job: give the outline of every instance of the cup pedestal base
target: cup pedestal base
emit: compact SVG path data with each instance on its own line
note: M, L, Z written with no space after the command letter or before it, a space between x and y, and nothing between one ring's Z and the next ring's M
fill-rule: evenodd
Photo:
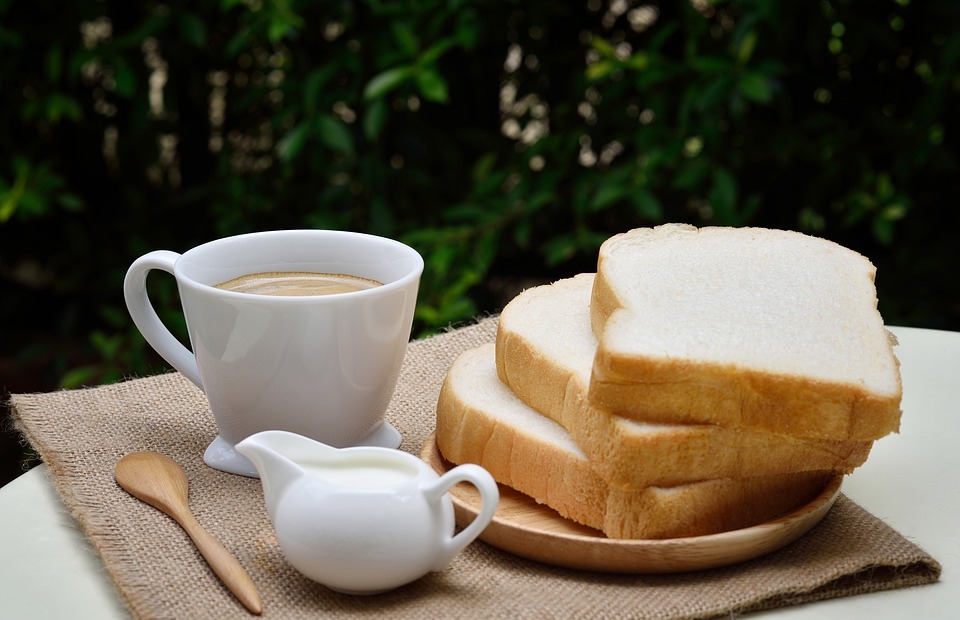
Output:
M204 463L215 469L229 473L254 478L259 478L259 474L253 464L245 457L236 451L234 445L225 440L218 435L205 450L204 457ZM375 446L393 449L399 448L402 442L402 437L398 430L387 422L383 422L372 432L358 442L356 446Z

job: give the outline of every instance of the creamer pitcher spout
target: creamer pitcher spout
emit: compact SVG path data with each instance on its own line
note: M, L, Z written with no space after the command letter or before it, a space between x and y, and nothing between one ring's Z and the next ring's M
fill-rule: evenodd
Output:
M297 455L328 447L323 444L291 432L270 430L257 433L236 444L236 451L246 457L254 466L259 474L263 486L264 498L268 513L272 520L275 515L275 510L280 497L291 484L307 472L297 463Z

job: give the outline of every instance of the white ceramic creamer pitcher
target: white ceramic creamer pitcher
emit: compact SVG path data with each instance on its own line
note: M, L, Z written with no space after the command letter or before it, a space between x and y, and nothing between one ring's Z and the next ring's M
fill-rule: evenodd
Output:
M441 476L415 455L383 447L336 448L287 431L262 431L236 444L236 450L252 462L260 474L267 511L272 521L282 551L287 561L304 575L332 589L352 594L370 594L390 590L446 567L454 556L481 533L493 518L500 498L496 483L487 471L476 465L461 465ZM479 490L483 502L478 516L456 536L453 507L447 491L464 480Z

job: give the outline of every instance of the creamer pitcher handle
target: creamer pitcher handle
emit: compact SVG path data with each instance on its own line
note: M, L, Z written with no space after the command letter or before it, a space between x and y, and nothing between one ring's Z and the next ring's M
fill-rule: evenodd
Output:
M148 343L169 363L203 390L202 382L194 354L183 345L163 324L152 305L147 294L146 281L149 271L156 269L174 274L174 264L180 255L174 252L163 250L148 253L134 261L129 268L124 279L124 296L128 311L136 326Z
M434 570L442 570L456 554L477 538L492 520L499 502L499 490L496 482L490 474L480 466L472 464L463 464L452 469L441 477L426 490L428 498L432 501L438 501L455 485L460 482L469 482L479 491L481 498L481 505L479 513L469 525L457 534L444 541L445 552L437 560Z

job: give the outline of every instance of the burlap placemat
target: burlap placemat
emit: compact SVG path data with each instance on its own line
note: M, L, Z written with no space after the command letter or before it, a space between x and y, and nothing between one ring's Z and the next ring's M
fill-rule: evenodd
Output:
M448 568L390 593L366 597L337 594L301 576L284 561L264 508L260 481L218 472L202 464L202 452L217 432L203 394L177 372L90 389L12 397L15 424L40 454L63 501L100 555L127 607L136 618L213 619L249 616L214 576L176 523L128 495L113 482L113 466L126 452L149 449L163 452L179 462L189 474L191 505L199 521L242 561L261 592L265 618L351 617L385 613L394 618L474 617L491 618L557 617L704 618L928 583L938 580L941 567L932 557L842 495L824 521L809 535L771 555L732 567L681 575L655 576L608 575L556 568L509 555L479 541L468 546ZM494 339L496 320L493 316L473 325L410 344L389 419L404 436L402 449L417 454L434 428L435 405L442 378L459 352Z

